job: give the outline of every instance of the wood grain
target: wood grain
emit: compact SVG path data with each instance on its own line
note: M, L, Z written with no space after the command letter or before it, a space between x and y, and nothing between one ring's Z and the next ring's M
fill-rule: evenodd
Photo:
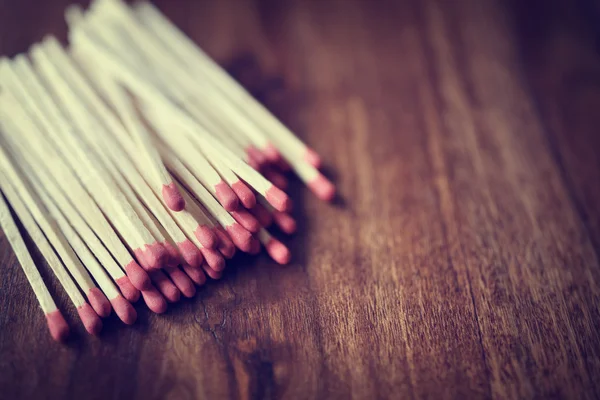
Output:
M210 283L192 300L173 306L165 316L152 315L139 306L140 322L127 328L111 316L100 339L85 336L57 283L44 268L46 280L78 334L66 347L51 343L35 299L3 235L0 239L0 393L2 398L170 399L263 398L309 399L442 398L598 398L600 394L600 158L600 64L597 10L594 0L562 1L443 0L406 1L302 0L204 1L162 0L157 5L325 158L342 197L334 206L318 202L296 181L292 188L300 231L286 241L294 252L293 264L281 269L265 256L238 259L222 281ZM66 35L61 13L68 1L38 2L0 2L0 54L13 55L48 33Z

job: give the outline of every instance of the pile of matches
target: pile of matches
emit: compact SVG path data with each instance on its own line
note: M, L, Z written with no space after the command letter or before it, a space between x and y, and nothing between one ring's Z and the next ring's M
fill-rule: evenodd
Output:
M226 263L237 250L252 254L260 252L261 244L275 261L283 265L290 261L289 249L265 230L273 223L288 235L296 231L296 222L289 214L293 203L283 190L287 185L286 171L293 170L321 200L332 200L336 188L319 172L320 158L148 2L131 7L117 0L96 0L86 12L74 5L66 10L70 45L66 49L52 36L32 46L28 54L0 60L0 189L73 303L87 332L98 335L102 327L101 319L114 311L125 324L133 324L138 316L131 304L141 297L152 312L165 313L168 302L194 296L197 286L221 277ZM60 341L68 337L69 327L59 311L27 249L5 201L0 194L0 218L3 229L42 307L52 337Z

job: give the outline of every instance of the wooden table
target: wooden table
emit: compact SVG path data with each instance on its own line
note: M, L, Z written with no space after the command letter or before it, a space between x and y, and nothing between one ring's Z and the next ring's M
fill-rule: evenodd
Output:
M584 0L330 1L162 0L158 6L327 160L327 172L336 182L342 197L333 205L321 203L296 181L292 188L300 231L284 241L293 249L294 263L282 269L264 256L239 258L221 281L209 283L194 299L172 306L165 316L152 315L140 306L138 324L129 328L110 317L100 338L86 336L55 279L44 273L75 330L75 338L63 346L51 342L35 299L4 237L0 238L0 398L170 399L271 398L299 399L450 398L594 398L600 396L600 134L600 59L598 6ZM62 11L69 1L20 1L0 2L0 54L13 55L50 32L65 37Z

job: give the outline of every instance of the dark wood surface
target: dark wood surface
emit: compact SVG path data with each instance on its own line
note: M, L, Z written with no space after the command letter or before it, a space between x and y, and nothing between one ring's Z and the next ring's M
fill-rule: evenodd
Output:
M41 312L5 238L0 236L0 398L170 399L271 398L299 399L450 398L597 398L600 394L600 134L600 8L593 0L307 1L255 0L184 1L162 0L159 7L327 159L328 173L340 187L341 199L334 205L321 204L296 181L292 188L300 232L286 240L295 255L292 264L282 269L265 257L238 259L221 282L211 282L192 300L172 306L166 315L155 317L139 306L139 323L127 328L111 316L100 338L86 337L55 280L44 274L75 329L75 338L63 347L50 341ZM13 55L48 33L66 35L61 13L68 1L4 1L0 1L0 54Z

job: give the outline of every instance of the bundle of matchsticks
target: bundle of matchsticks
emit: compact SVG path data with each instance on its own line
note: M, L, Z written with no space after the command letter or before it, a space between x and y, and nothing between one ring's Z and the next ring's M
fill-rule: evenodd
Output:
M102 327L101 319L114 311L125 324L133 324L138 316L131 304L141 297L153 312L162 313L182 296L192 297L207 278L220 279L227 260L237 251L258 254L262 245L274 260L282 265L290 261L289 249L265 230L273 224L286 234L294 233L297 225L289 213L293 203L284 191L287 184L286 172L292 170L320 199L331 200L336 189L318 170L321 158L272 115L153 6L144 2L131 7L118 0L96 0L86 12L74 5L66 10L70 44L67 49L50 36L13 60L0 59L0 190L0 221L45 315L53 339L65 340L70 329L40 276L9 210L6 199L74 305L87 332L98 335Z

